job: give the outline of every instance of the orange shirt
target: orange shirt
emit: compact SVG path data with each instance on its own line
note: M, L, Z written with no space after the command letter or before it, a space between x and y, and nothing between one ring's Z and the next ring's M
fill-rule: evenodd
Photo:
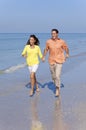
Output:
M46 49L49 50L49 63L51 64L60 63L64 63L65 62L65 58L64 51L68 48L66 42L65 44L65 40L64 42L63 40L58 38L55 42L53 39L51 39L47 40L46 45Z

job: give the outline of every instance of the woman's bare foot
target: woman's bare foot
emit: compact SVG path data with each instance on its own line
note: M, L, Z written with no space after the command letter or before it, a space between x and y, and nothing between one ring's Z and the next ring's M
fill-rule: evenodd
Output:
M40 92L40 90L38 86L36 89L36 92Z
M33 89L31 89L30 92L30 96L32 96L34 92L33 93Z
M36 92L40 92L40 90L37 82L36 84Z

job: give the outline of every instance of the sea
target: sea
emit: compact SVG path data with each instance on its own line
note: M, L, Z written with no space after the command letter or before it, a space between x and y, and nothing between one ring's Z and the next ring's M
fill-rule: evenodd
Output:
M22 68L26 67L26 63L24 58L21 55L23 49L27 42L27 40L28 40L31 33L0 33L0 74L11 73L15 73L13 72L17 71ZM76 66L86 59L84 59L84 57L86 54L86 33L60 33L59 36L61 39L65 40L65 41L67 44L69 48L70 53L70 57L66 64L69 66L73 65L71 66ZM39 39L40 43L40 47L43 53L44 47L45 49L46 40L50 38L52 36L48 33L35 33L35 34ZM47 62L48 60L47 61L48 55L46 59L46 61L44 66L44 68L42 64L42 70L46 70L46 66L48 66ZM70 67L69 68L68 70L73 69ZM80 61L79 59L80 57ZM67 71L67 69L65 70Z
M86 129L85 120L86 103L85 98L86 100L86 84L85 80L86 74L85 70L86 60L86 34L84 33L59 33L59 38L64 39L67 44L69 49L70 55L70 56L63 65L62 69L61 82L61 96L58 98L54 97L55 87L52 83L51 75L50 73L48 59L48 54L47 54L45 62L42 62L40 59L40 64L36 74L36 76L40 90L40 94L39 94L35 92L31 99L29 96L29 91L31 87L30 84L30 77L28 68L26 64L25 58L22 57L21 54L24 48L31 33L0 33L0 126L1 130L6 130L4 129L11 130L9 129L15 130L19 130L23 128L25 130L30 130L38 128L38 129L43 130L55 129L64 130L62 129L69 130ZM46 40L50 38L52 34L48 33L35 33L35 35L39 38L41 51L43 52L44 48L45 48ZM85 61L85 66L84 64Z

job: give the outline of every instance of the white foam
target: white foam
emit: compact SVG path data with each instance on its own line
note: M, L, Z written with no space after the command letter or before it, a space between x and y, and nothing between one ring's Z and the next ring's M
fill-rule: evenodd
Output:
M11 73L21 68L24 68L26 65L26 63L21 63L23 64L19 64L15 66L10 67L4 70L3 69L3 73Z

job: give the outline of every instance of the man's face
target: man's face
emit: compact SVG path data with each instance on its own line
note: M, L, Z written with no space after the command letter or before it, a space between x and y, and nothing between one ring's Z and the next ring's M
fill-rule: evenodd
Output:
M57 39L58 35L59 34L55 31L53 31L51 32L52 38L53 40Z

